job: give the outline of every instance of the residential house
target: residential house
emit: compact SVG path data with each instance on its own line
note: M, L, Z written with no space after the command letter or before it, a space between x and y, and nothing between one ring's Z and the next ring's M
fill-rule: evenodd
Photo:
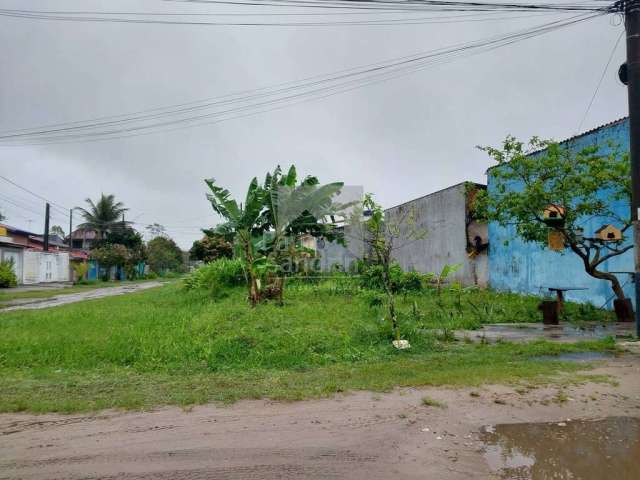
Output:
M30 284L56 282L65 282L70 280L69 261L70 256L67 246L61 238L56 236L50 236L48 252L44 250L44 236L2 224L0 224L0 259L12 261L19 284Z

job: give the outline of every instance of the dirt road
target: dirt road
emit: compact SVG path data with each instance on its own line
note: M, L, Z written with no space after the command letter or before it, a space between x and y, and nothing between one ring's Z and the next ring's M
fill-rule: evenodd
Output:
M468 479L507 478L491 470L486 445L481 439L483 426L527 422L566 422L610 416L640 417L640 359L636 354L618 358L606 360L593 373L611 375L620 384L589 384L562 389L551 387L527 389L499 386L470 389L408 389L380 395L367 392L350 393L333 399L292 403L274 403L266 401L244 401L231 406L199 406L188 412L177 408L165 408L143 413L104 412L91 415L0 415L0 479L149 479L188 480L202 479L249 480L294 479ZM444 403L446 408L422 405L425 395Z
M156 287L163 285L163 282L151 281L145 281L147 282L127 284L121 286L117 286L98 288L76 293L62 294L53 297L45 298L30 298L17 300L13 300L10 306L3 308L0 307L0 312L30 309L40 309L53 307L88 300L124 294Z

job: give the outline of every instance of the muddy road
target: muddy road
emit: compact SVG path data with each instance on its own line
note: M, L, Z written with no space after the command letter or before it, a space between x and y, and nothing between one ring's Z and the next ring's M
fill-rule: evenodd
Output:
M592 373L610 375L618 384L593 383L570 387L518 388L503 386L457 389L405 389L386 394L359 392L324 400L289 403L246 401L230 406L198 406L189 411L171 407L149 412L101 412L90 415L46 415L0 414L0 479L165 479L169 480L222 479L228 480L345 479L425 479L550 478L549 473L579 466L588 476L558 476L553 478L591 478L585 460L612 465L607 470L615 480L637 479L640 463L640 356L628 354L621 357L603 360ZM635 457L616 472L617 453ZM445 404L445 408L422 405L425 395Z

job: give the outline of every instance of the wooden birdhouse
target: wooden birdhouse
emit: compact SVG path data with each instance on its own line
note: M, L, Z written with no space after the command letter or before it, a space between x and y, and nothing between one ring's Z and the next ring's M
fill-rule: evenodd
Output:
M563 233L559 231L555 230L549 229L548 234L548 246L550 250L557 251L562 251L565 247L565 237Z
M599 228L595 233L596 239L607 242L617 242L622 240L622 231L615 226L608 224Z
M565 218L566 210L563 206L555 205L549 205L544 209L543 214L543 220L548 224L552 224L556 225L564 223Z

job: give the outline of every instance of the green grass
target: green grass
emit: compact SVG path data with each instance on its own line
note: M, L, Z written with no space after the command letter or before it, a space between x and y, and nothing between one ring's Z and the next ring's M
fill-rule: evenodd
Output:
M0 306L4 303L8 303L13 300L26 299L41 299L53 297L59 295L69 294L82 292L100 288L114 287L124 285L144 282L149 280L134 280L132 281L110 281L106 282L100 281L95 281L85 284L74 285L70 287L62 288L46 288L38 290L34 290L4 289L0 290Z
M177 283L155 289L48 309L0 313L0 411L71 412L111 408L146 408L167 404L188 405L212 401L231 402L245 398L265 398L291 400L332 395L338 392L362 389L386 391L398 386L443 385L479 385L486 383L555 382L561 372L575 372L585 366L567 363L530 361L531 356L583 350L604 350L613 348L612 341L585 342L571 345L546 343L481 345L441 341L425 327L439 325L434 309L434 295L427 293L399 299L403 337L411 341L412 350L400 352L391 347L389 326L379 308L370 308L366 294L329 286L306 287L291 285L283 308L270 303L253 309L247 306L245 289L232 289L225 298L214 300L202 291L183 291ZM504 296L490 292L472 291L465 294L479 303L487 300L504 306L504 316L513 315L512 321L522 321L516 316L529 297ZM464 315L446 321L465 323ZM585 379L581 376L572 376L574 382Z

